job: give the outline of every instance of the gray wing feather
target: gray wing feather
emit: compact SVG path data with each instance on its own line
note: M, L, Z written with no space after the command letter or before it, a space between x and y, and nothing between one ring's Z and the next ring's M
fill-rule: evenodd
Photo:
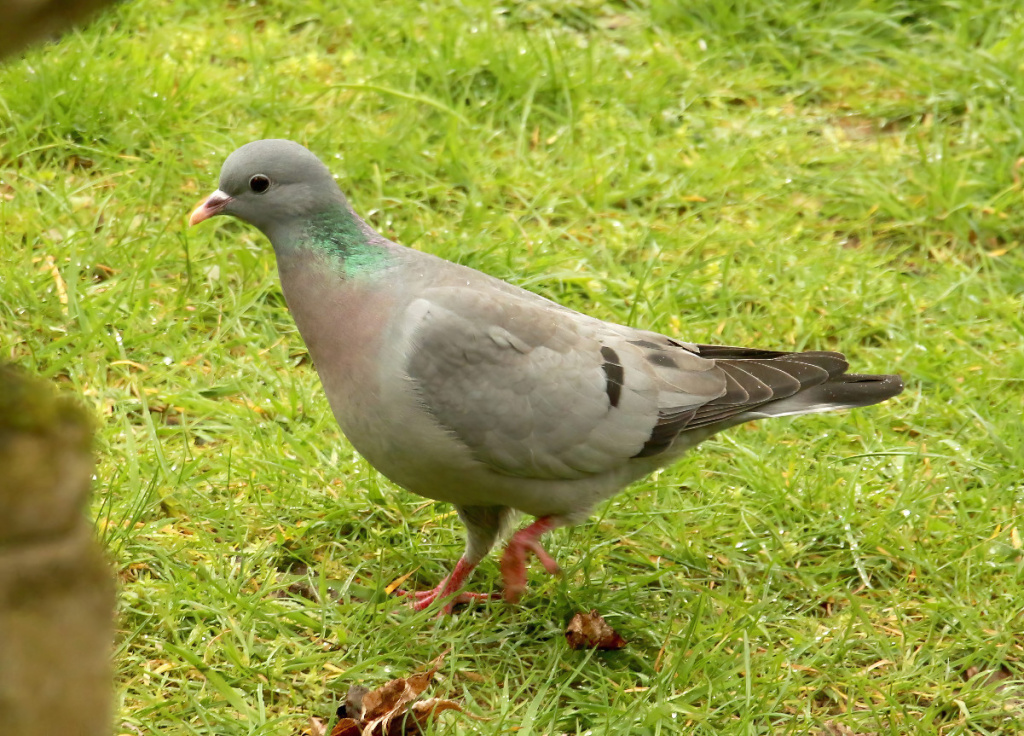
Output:
M665 399L698 406L721 394L725 378L706 375L714 363L680 350L699 368L690 380L676 367L668 374L647 359L648 349L629 344L646 333L608 324L556 307L532 296L517 299L513 294L494 295L468 288L439 287L425 290L409 307L411 346L407 369L425 409L458 440L470 448L477 458L501 473L539 478L574 478L606 472L635 456L647 442L659 420L659 410Z

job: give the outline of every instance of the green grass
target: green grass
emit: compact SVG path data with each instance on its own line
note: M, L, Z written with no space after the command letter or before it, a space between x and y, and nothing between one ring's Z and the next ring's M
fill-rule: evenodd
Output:
M210 3L148 0L128 3L84 29L0 69L0 355L78 392L99 419L94 515L121 584L117 649L118 734L299 734L309 714L329 718L353 681L374 686L448 654L431 694L457 697L486 724L446 714L435 733L598 734L1006 734L1024 728L1019 692L985 685L988 671L1024 678L1021 535L1024 349L1024 207L1024 4L994 0L928 2L581 0L492 3ZM394 488L356 455L338 432L280 294L271 249L255 231L232 221L187 231L187 212L215 183L221 160L238 145L261 136L295 137L326 158L355 205L387 236L514 282L593 315L703 342L846 351L856 371L902 373L908 389L897 401L855 412L772 421L734 429L600 508L592 522L552 534L549 547L566 570L559 580L534 571L522 605L476 605L442 620L412 612L382 588L412 570L408 586L436 585L461 552L461 527L451 510ZM574 611L597 608L631 643L619 653L570 652L561 633ZM472 578L473 590L494 590L500 577L493 557ZM287 593L304 573L321 601Z

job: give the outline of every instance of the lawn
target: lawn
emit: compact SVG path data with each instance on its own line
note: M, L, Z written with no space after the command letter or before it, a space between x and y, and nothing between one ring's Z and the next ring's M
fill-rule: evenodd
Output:
M428 694L454 698L485 723L447 712L431 734L1007 734L1024 729L1022 481L1024 370L1024 3L993 0L897 2L782 0L451 2L229 2L134 0L0 68L0 356L77 392L95 416L97 469L91 512L118 579L117 734L309 734L311 715L328 724L352 683L373 687L444 660ZM601 507L592 521L550 535L565 575L551 579L535 564L523 602L474 604L445 619L414 612L384 588L407 574L406 588L435 586L461 553L462 527L452 509L397 489L358 456L339 433L279 290L272 249L254 229L223 219L189 231L187 213L215 184L225 155L259 137L293 137L322 155L359 212L391 239L485 271L592 315L700 342L846 352L856 372L901 373L908 389L890 403L850 412L768 421L732 429ZM562 633L573 612L596 609L630 642L619 652L572 651ZM493 554L473 576L471 590L495 591L501 578Z

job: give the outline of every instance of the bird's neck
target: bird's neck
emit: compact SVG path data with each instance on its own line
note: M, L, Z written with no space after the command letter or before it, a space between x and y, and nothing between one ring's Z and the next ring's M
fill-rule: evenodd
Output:
M387 241L378 234L343 202L336 206L309 217L282 238L287 245L278 249L278 258L288 260L295 258L306 260L311 256L322 263L336 275L346 279L360 279L371 277L385 269L391 259Z

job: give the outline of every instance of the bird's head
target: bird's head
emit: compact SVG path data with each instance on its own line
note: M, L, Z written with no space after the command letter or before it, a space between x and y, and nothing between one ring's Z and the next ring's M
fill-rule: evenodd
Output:
M346 202L328 168L310 151L298 143L280 139L267 139L249 143L234 151L226 160L221 170L218 189L201 202L192 212L189 219L190 226L217 215L232 215L255 226L273 239L272 230L292 222L302 221Z

